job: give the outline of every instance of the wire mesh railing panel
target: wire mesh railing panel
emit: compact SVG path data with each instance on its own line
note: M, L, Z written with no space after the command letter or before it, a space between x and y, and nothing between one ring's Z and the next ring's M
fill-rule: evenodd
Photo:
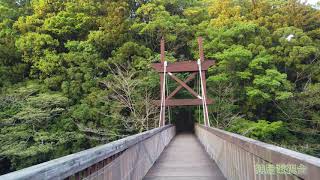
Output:
M94 173L84 179L91 180L141 180L152 166L166 146L167 146L175 134L175 128L171 127L154 135L153 136L130 147L121 153L122 154L107 165Z

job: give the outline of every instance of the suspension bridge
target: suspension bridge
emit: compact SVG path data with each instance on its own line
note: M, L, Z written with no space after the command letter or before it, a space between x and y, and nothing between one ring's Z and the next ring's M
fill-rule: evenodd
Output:
M207 105L214 101L206 97L206 72L210 66L214 65L214 60L205 60L202 45L202 39L198 38L200 60L194 61L186 61L171 63L165 62L165 54L164 39L161 40L161 50L160 63L155 63L151 66L160 74L160 99L153 102L160 106L160 112L159 127L142 133L131 136L103 145L53 160L1 176L0 180L22 179L31 180L56 179L68 179L72 180L85 179L110 180L222 180L292 180L297 179L316 180L320 179L320 159L294 151L258 141L236 134L224 131L210 126ZM177 133L175 125L170 124L170 120L166 117L172 106L195 106L197 105L202 107L203 124L194 123L193 131L188 133ZM174 96L184 87L195 99L174 99ZM169 95L166 86L168 76L180 85ZM186 84L192 80L199 76L199 91L196 92ZM174 73L186 73L190 73L189 77L184 81L178 78Z

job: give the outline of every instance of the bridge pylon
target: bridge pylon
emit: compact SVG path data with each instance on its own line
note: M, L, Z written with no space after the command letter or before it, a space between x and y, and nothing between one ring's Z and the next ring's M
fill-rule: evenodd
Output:
M196 60L181 61L172 63L168 63L165 59L165 42L163 38L161 39L160 46L160 63L152 63L151 67L158 72L160 76L160 88L161 100L154 100L155 104L161 107L160 116L159 126L165 125L165 108L169 106L188 106L203 105L204 123L206 126L210 126L208 114L207 105L213 103L212 99L207 98L206 92L206 72L209 68L215 64L215 60L205 60L203 46L203 41L202 37L198 37L199 55L200 59ZM168 76L180 85L166 97L165 92L166 81L165 80L166 76ZM198 75L200 76L201 94L199 94L192 89L187 83L191 82ZM195 98L191 99L175 99L174 97L183 87ZM178 78L174 73L183 73L188 71L191 75L186 79L184 81Z

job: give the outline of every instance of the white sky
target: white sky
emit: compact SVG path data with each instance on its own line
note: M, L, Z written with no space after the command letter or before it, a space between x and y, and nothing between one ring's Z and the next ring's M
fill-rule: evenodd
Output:
M311 4L315 5L319 0L307 0L308 3ZM304 0L301 1L303 2Z

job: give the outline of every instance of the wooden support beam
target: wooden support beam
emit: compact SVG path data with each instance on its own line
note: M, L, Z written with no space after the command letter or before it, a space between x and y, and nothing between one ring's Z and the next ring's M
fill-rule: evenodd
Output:
M160 43L160 59L162 70L163 70L161 74L160 72L160 95L162 95L163 87L163 85L164 81L165 81L163 72L164 70L165 53L165 42L163 37L162 36ZM164 113L160 116L161 118L159 123L162 124L160 125L164 124L165 120L165 111L161 112Z
M198 41L199 53L200 60L203 61L205 60L204 57L203 45L203 41L202 37L198 37Z
M178 91L179 91L184 87L181 85L177 87L166 99L170 99L175 95L176 95ZM194 72L183 82L186 84L195 78L195 77L197 73L198 72Z
M182 86L191 93L194 97L198 98L200 97L198 93L197 93L192 89L184 82L177 77L173 74L172 73L168 73L170 77L180 84Z
M181 62L168 63L167 70L167 72L197 72L199 71L197 63L197 61L179 61ZM204 71L208 70L210 66L214 65L216 61L212 60L207 60L203 62L202 61L201 67L202 65L201 70ZM154 63L150 66L158 72L162 72L164 71L163 64L164 63Z
M202 100L200 99L168 99L170 100L165 100L165 105L168 106L187 106L202 105ZM161 100L153 100L153 103L158 106L162 105L161 104ZM213 100L211 99L207 99L206 104L213 104Z
M161 50L160 59L160 60L162 64L165 60L165 44L163 36L160 43L160 52Z

